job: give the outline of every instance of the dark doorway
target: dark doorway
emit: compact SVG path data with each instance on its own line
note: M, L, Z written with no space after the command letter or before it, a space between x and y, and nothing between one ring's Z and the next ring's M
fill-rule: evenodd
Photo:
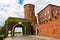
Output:
M34 35L33 30L33 26L31 26L31 34Z

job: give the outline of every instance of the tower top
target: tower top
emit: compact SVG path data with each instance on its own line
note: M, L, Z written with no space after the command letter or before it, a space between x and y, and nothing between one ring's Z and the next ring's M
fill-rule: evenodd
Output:
M24 7L27 6L31 6L35 7L35 5L31 4L25 4Z

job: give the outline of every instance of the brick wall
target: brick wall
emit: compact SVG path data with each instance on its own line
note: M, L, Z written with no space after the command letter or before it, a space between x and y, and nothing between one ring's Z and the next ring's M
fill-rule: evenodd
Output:
M38 15L38 19L39 23L43 22L49 19L52 18L51 7L52 6L48 6L48 7L42 10ZM48 18L49 16L50 18Z
M53 18L52 21L47 22L49 23L42 24L38 24L34 26L34 29L37 27L39 31L39 36L43 36L52 37L60 38L60 15L57 20Z
M51 5L48 6L41 10L38 14L38 19L39 23L43 23L48 20L53 18L54 17L58 16L59 14L60 16L60 7Z
M37 23L36 19L37 20L35 16L35 9L34 11L35 6L32 4L28 4L24 5L24 17L25 19L29 19L30 20L32 24L36 24Z

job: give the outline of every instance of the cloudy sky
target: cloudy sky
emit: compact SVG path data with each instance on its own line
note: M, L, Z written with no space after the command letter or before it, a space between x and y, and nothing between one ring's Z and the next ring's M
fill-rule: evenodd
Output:
M28 3L36 5L35 6L35 14L37 17L37 13L49 4L52 4L60 6L60 0L0 0L0 26L2 26L7 18L10 17L15 17L24 18L24 7L23 6Z

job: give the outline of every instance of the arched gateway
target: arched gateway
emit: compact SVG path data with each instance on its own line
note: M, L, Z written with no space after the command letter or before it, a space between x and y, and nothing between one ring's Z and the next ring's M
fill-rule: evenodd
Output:
M17 24L13 26L12 31L12 36L20 35L18 36L22 35L25 35L26 33L26 27L22 24ZM21 28L20 31L22 32L17 31L19 32L15 32L15 29L18 28L20 27ZM17 29L17 30L18 30L19 29Z
M16 24L11 28L13 29L8 31L8 36L15 36L20 35L18 36L22 35L26 35L26 27L22 24ZM15 32L16 30L15 31L16 28L20 28L19 30L17 29L19 31Z
M20 36L24 35L25 31L24 25L23 27L21 24L17 24L19 25L16 25L12 31L15 37L16 36L19 36L22 35Z
M29 20L23 19L22 18L14 18L14 17L10 17L6 20L5 25L6 26L6 34L7 36L16 36L16 35L31 35L31 23L29 22ZM19 29L19 31L17 32L15 30L17 29L18 30ZM20 29L19 28L20 28Z

